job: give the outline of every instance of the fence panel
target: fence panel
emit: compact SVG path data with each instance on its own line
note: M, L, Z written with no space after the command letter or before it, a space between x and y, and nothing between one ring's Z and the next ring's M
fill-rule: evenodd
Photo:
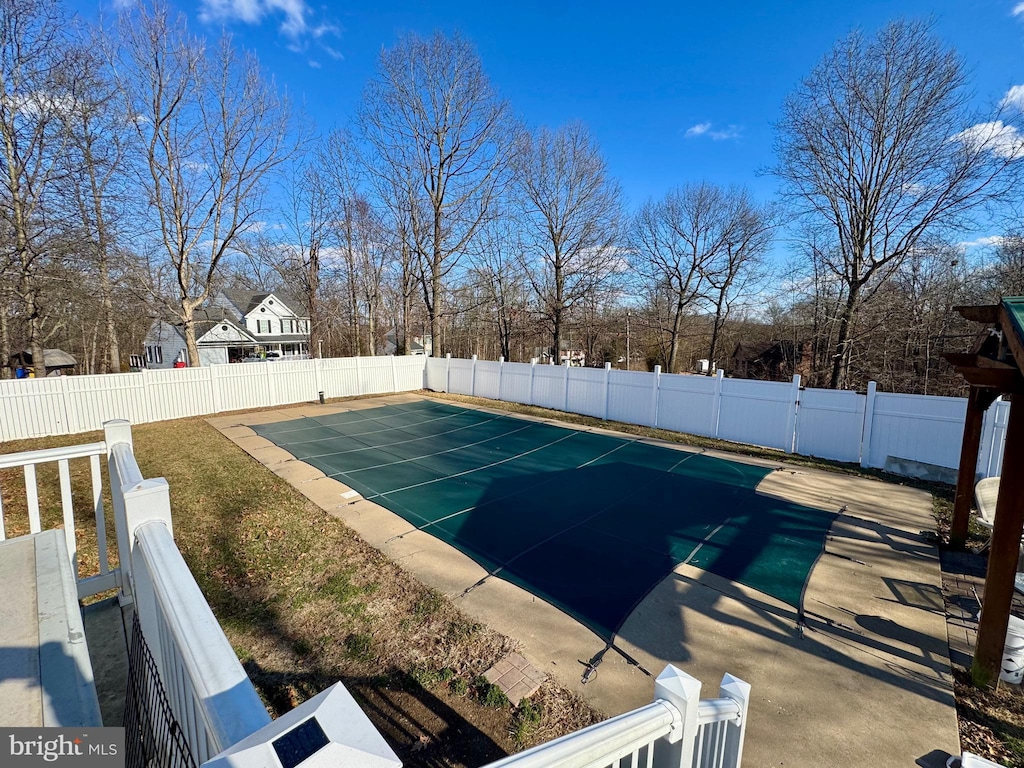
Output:
M607 406L607 386L608 372L603 369L570 367L566 372L568 379L568 404L566 410L605 419Z
M426 388L436 392L447 392L447 384L448 360L441 358L428 358L426 364Z
M215 378L227 364L208 368L196 368L144 371L137 375L141 377L141 387L148 409L149 418L144 421L159 421L213 413L216 411L214 390L222 385ZM117 413L111 413L106 419L123 418ZM125 418L134 423L140 423L140 419Z
M497 361L476 361L473 391L474 396L492 399L499 399L500 387L500 380L502 364Z
M413 391L423 389L425 385L425 369L430 359L424 356L395 356L391 358L395 368L395 377L396 391Z
M327 398L345 397L360 394L359 378L356 358L343 358L341 359L321 359L321 378L323 389Z
M364 357L358 358L359 362L361 390L355 394L381 394L394 392L394 381L391 364L391 357Z
M0 381L0 441L70 433L59 376L47 378Z
M715 377L699 376L683 374L663 374L659 386L658 427L703 436L715 436L717 428L716 390L718 379Z
M995 402L988 410L985 415L979 455L979 461L977 471L981 477L993 477L1001 475L1006 432L1008 421L1010 403L1001 399Z
M559 410L565 410L565 384L566 370L565 366L538 365L534 368L533 395L533 405Z
M241 410L246 408L255 407L255 402L271 406L270 393L271 380L265 368L274 363L259 363L255 362L218 366L217 378L219 406L221 411Z
M864 447L869 467L884 468L888 457L903 459L954 469L958 467L966 412L966 399L960 398L884 393L876 393L870 432L870 445Z
M274 405L283 405L316 400L318 393L315 366L317 362L312 360L292 361L282 360L266 364L268 372L272 379L272 389L275 400Z
M793 384L787 383L734 379L723 379L722 384L718 437L722 439L792 451L792 434L787 428L791 429L795 405L793 398Z
M654 427L655 421L655 410L654 397L656 382L655 374L643 372L612 370L609 375L608 396L608 419Z
M450 369L448 379L448 391L452 393L467 395L472 394L473 374L473 360L453 359L450 360Z
M73 376L61 377L68 404L74 403L73 407L68 406L68 430L73 432L100 430L104 421L114 418L123 418L138 422L151 422L149 399L144 392L142 372L136 374Z
M801 392L797 419L796 450L799 454L846 462L859 462L866 396L856 392L819 389L806 389Z
M529 404L531 399L531 388L534 365L519 363L504 363L501 370L499 399L506 401Z

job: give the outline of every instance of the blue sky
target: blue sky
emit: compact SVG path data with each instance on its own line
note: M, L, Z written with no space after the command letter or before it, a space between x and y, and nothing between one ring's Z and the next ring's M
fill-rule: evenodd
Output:
M1010 87L1024 82L1024 2L999 0L903 1L731 3L569 1L486 3L456 0L325 3L303 0L181 0L176 7L188 14L193 31L215 34L223 27L232 32L238 43L256 51L268 72L301 103L323 132L347 125L382 47L390 47L403 32L459 31L475 43L492 82L528 124L556 126L577 118L591 127L632 208L680 183L703 180L749 186L761 200L771 199L777 182L761 172L773 165L773 127L784 97L839 38L856 26L872 31L894 17L934 18L938 35L958 50L969 66L979 107L998 103Z

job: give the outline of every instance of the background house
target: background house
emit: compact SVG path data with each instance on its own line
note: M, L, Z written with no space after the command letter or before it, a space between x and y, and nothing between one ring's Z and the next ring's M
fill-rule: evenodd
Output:
M201 366L261 359L308 358L309 318L293 311L291 306L301 306L293 299L284 300L276 293L236 290L218 292L207 309L195 311L195 330ZM188 362L182 324L158 319L151 327L145 339L145 363L147 368L172 368L176 362Z
M20 366L25 369L32 368L36 376L57 375L70 372L77 364L75 358L63 350L57 349L44 349L44 365L40 368L34 365L33 355L30 350L24 350L12 356L8 362L12 370Z

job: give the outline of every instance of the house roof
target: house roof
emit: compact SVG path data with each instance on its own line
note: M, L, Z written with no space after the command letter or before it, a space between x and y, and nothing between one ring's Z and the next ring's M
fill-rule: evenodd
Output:
M298 298L285 291L258 291L239 289L225 289L220 292L235 306L243 317L261 304L267 297L272 295L297 314L303 311L304 305Z
M197 311L194 315L198 318L200 314L203 315L203 319L197 319L195 323L195 333L197 340L199 339L215 327L219 325L228 325L236 331L243 337L256 343L256 339L247 331L229 318L223 317L215 319L208 316L212 313ZM223 341L210 342L220 345L224 343Z
M62 350L58 349L44 349L44 367L49 368L73 367L78 364L74 357ZM26 365L33 365L33 357L30 350L24 350L10 358L10 363L17 365L22 361Z

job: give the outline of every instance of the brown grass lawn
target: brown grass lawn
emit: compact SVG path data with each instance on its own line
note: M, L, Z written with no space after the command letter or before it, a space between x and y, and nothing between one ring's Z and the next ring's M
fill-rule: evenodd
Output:
M549 681L534 697L515 709L480 677L485 670L517 644L463 615L447 598L422 584L231 443L200 418L135 426L135 453L145 477L165 477L170 484L176 541L227 635L272 714L278 715L341 679L406 765L480 765L519 748L544 741L599 720L600 716L576 696ZM964 748L1024 767L1024 699L1017 693L976 691L957 682L957 700ZM848 473L884 476L855 466L786 455L779 452L529 407L450 395L449 399L566 421ZM8 536L27 530L21 473L0 471ZM40 470L40 497L47 528L61 524L55 464ZM88 518L77 520L83 574L96 572L95 523ZM949 487L901 480L933 492L939 537L947 530L953 492ZM3 453L101 440L101 434L92 434L5 443ZM89 504L88 461L72 462L73 487L77 503ZM108 542L116 550L113 528L108 523Z

